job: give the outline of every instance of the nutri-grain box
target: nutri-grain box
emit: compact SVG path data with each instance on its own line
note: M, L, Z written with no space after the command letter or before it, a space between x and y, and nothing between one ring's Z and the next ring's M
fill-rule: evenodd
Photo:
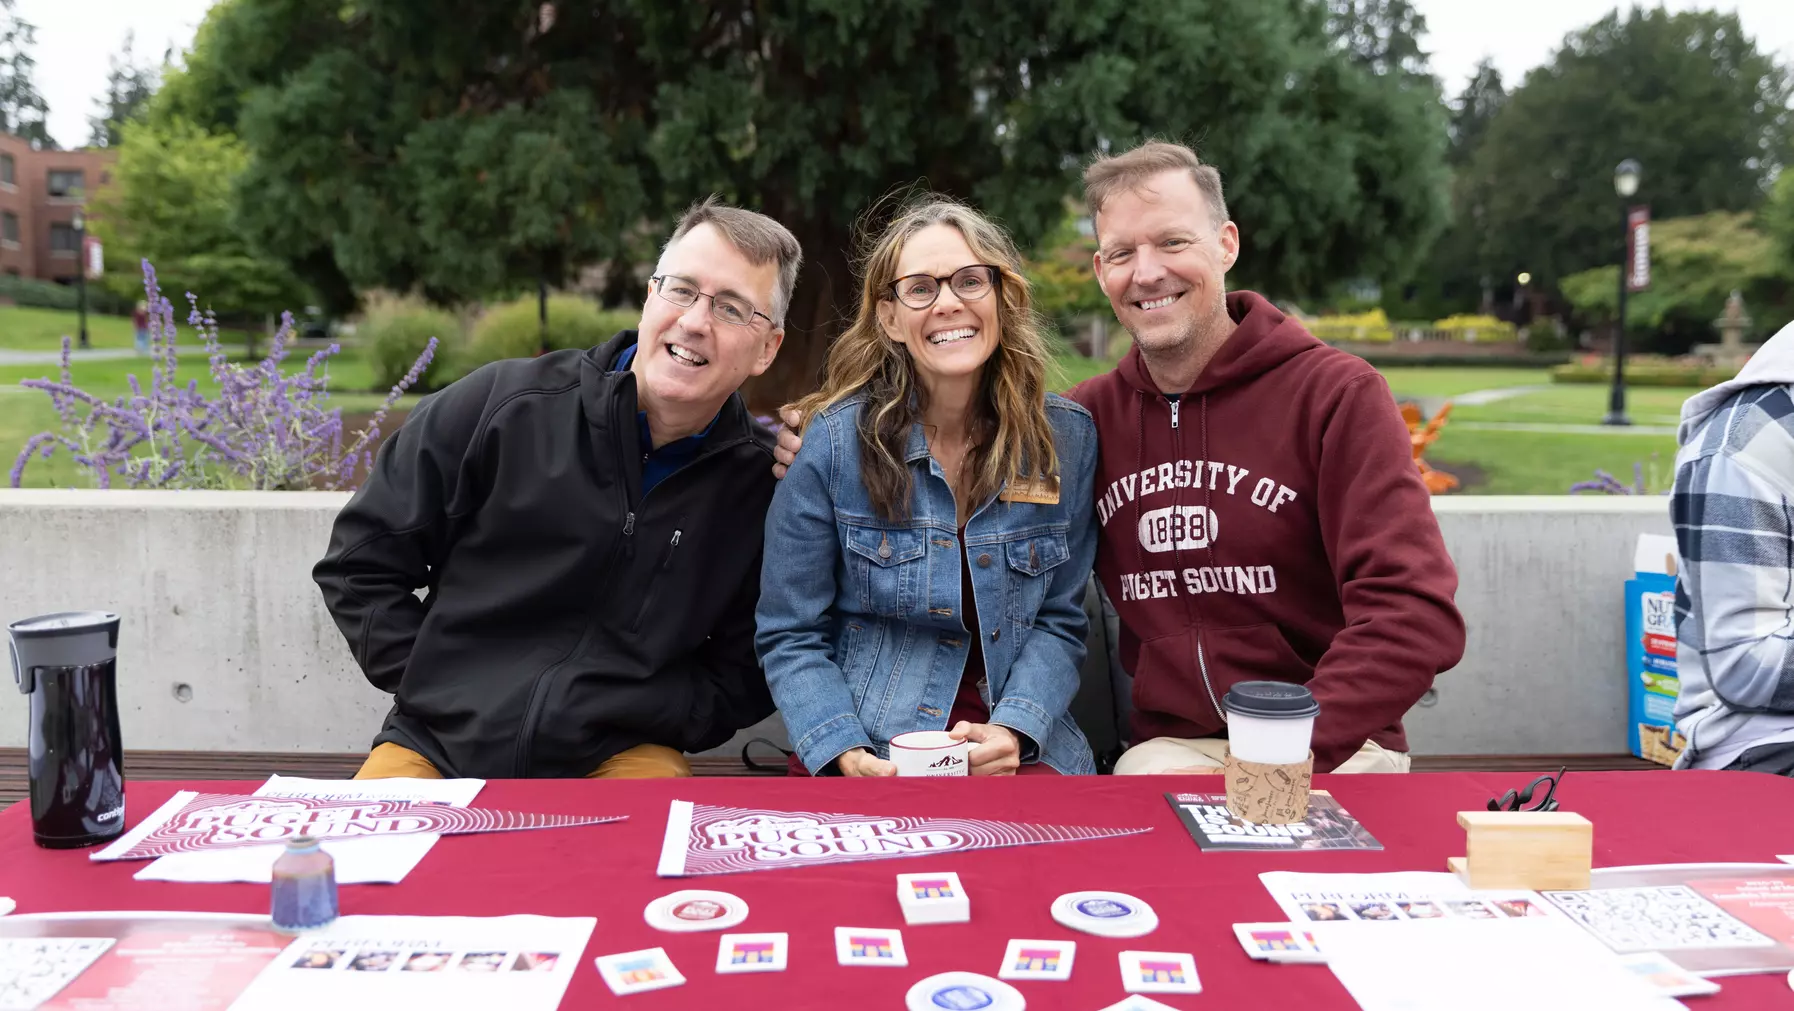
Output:
M1626 639L1629 710L1628 735L1632 754L1665 765L1672 765L1685 745L1684 738L1674 728L1673 709L1679 691L1674 604L1677 549L1673 536L1641 534L1635 552L1635 575L1625 583Z

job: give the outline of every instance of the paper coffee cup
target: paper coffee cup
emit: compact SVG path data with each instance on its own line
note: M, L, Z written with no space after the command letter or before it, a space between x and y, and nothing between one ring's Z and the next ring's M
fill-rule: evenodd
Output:
M1242 761L1270 765L1294 765L1306 761L1310 750L1313 724L1320 707L1306 686L1268 681L1252 681L1236 684L1223 697L1222 704L1228 715L1229 750Z
M890 754L900 777L966 776L969 771L969 754L974 746L971 740L957 741L944 731L917 731L898 735L890 741Z

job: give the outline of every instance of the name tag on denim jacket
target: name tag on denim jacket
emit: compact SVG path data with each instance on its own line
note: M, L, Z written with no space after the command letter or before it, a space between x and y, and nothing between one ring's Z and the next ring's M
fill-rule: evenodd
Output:
M1059 481L1057 477L1008 482L999 496L1000 501L1048 505L1057 505L1060 500Z

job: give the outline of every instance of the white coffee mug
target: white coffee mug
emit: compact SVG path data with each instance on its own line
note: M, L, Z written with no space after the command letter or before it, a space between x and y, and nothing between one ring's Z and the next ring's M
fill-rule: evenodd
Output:
M917 731L898 735L890 741L890 755L900 777L964 776L969 774L969 754L975 745L971 740L955 741L946 731Z

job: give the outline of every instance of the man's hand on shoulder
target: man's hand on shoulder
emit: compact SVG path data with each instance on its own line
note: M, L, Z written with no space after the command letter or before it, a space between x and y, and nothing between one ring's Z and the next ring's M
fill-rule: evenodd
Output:
M776 479L783 479L801 447L803 438L797 433L802 421L797 411L788 408L780 412L781 425L775 450L775 463L772 469Z

